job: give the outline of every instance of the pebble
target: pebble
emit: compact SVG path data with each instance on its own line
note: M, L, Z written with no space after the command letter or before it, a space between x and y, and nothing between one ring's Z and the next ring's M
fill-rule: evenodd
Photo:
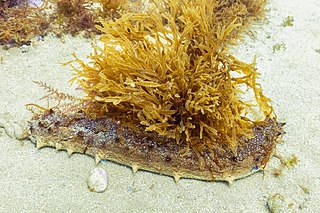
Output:
M92 170L88 178L87 182L89 190L95 192L102 192L106 190L108 184L108 180L106 171L104 169L100 168L96 168Z
M22 53L26 53L29 52L31 47L29 46L31 45L23 45L19 47Z

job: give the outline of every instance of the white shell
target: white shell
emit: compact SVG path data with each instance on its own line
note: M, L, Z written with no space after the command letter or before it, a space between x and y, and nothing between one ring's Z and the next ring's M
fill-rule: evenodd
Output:
M95 192L102 192L106 190L108 184L108 180L106 171L104 169L100 168L96 168L92 170L88 178L87 182L89 190Z

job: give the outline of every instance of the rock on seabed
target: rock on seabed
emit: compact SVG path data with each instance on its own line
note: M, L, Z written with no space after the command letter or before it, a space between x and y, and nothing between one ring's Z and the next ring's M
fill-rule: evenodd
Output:
M108 184L108 180L106 171L104 169L100 168L96 168L92 170L88 178L87 182L89 190L95 192L102 192L106 190Z

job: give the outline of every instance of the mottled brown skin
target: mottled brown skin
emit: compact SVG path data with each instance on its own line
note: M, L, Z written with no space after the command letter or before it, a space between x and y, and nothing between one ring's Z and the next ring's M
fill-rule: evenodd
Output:
M211 155L206 149L199 159L191 149L186 156L182 156L178 153L183 147L179 146L174 140L160 136L156 133L144 131L144 127L127 123L108 117L93 119L86 117L84 113L80 111L75 113L64 113L58 110L51 110L40 115L35 115L27 130L27 137L40 148L48 146L67 151L70 155L74 152L87 154L95 157L97 163L104 158L125 165L132 166L134 171L141 169L167 175L172 176L177 180L180 178L190 178L213 181L220 180L231 182L236 179L245 177L255 172L263 169L274 152L275 147L283 132L283 124L277 122L273 119L267 119L262 122L256 123L253 128L254 134L254 138L250 139L243 137L239 138L240 144L235 154L225 145L217 144Z

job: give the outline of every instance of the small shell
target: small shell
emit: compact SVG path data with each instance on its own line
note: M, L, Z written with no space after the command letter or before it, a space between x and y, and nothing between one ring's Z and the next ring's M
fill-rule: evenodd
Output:
M106 171L104 169L100 168L96 168L92 170L89 177L88 178L87 182L89 190L95 192L102 192L106 190L108 184L108 180Z

